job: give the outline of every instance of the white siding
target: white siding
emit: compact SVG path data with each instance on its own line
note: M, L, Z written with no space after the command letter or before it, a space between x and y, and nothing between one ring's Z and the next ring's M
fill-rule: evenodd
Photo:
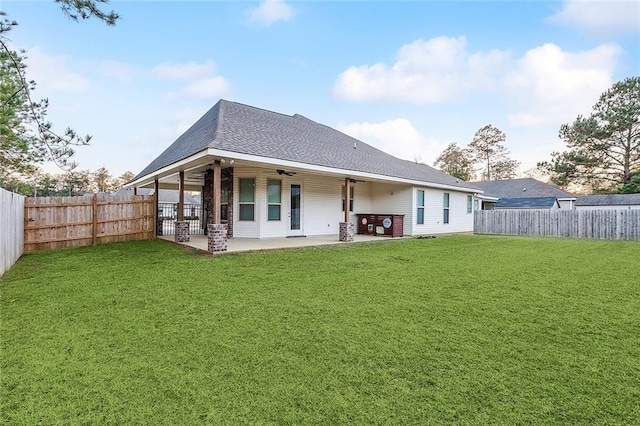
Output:
M417 209L417 190L425 190L425 217L423 226L416 224L416 220L412 218L412 235L470 232L473 232L473 213L467 213L467 195L472 195L467 193L429 188L417 187L412 190L413 209ZM449 224L443 224L444 212L444 192L449 193Z
M284 237L289 235L290 207L290 184L300 184L302 188L302 211L301 226L303 235L337 235L339 222L343 221L344 215L342 208L342 188L344 184L344 179L337 177L331 177L299 173L293 176L278 175L267 169L236 168L234 172L234 237L241 238L265 238ZM239 178L256 178L255 205L255 222L239 221ZM270 179L282 180L282 194L281 221L269 221L267 203L267 182ZM358 182L354 184L354 213L350 215L350 221L356 222L355 213L361 212L368 213L372 211L371 191L370 184L366 182Z
M301 226L303 235L337 235L339 231L338 226L344 219L342 208L342 189L344 185L344 178L299 173L291 177L274 174L272 170L262 169L236 168L234 175L234 237L243 238L265 238L284 237L289 234L290 184L300 184L302 188L302 211ZM467 193L450 191L450 224L443 224L443 195L445 191L431 188L416 188L408 185L371 182L357 182L353 184L354 190L354 208L349 217L350 222L357 224L357 214L395 214L404 215L403 228L404 235L412 235L469 232L473 232L473 213L467 213ZM255 222L239 221L239 178L256 178L255 199ZM282 207L280 221L268 221L267 196L267 179L282 180ZM416 225L416 189L425 190L425 225Z
M396 185L375 183L371 185L372 199L372 211L369 213L386 214L400 214L404 215L403 224L403 235L413 235L411 225L414 220L413 204L415 205L411 188L410 186L402 185Z
M574 207L575 200L558 200L559 206L560 204L560 209L567 210L572 210Z

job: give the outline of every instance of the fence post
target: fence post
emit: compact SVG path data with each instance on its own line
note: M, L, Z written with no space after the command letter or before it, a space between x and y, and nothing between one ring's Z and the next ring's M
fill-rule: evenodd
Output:
M92 217L93 221L92 230L92 245L97 245L97 230L98 224L97 203L97 194L95 193L93 194L92 207Z

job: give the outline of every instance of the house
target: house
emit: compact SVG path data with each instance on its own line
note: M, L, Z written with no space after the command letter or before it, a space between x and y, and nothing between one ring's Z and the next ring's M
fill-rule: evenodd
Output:
M392 228L402 235L411 235L473 232L472 201L477 188L431 167L399 159L336 130L298 114L288 115L221 99L181 136L136 176L127 186L132 187L191 190L201 192L209 224L226 225L227 236L235 238L259 238L325 235L351 235L357 230L376 233ZM373 218L381 223L368 223Z
M576 204L576 210L627 210L640 209L640 194L610 194L606 195L590 195L577 197Z
M470 183L484 191L484 193L476 195L475 210L506 209L558 209L569 210L573 209L576 198L574 195L564 191L550 184L545 183L532 178L521 178L517 179L513 179L477 182Z

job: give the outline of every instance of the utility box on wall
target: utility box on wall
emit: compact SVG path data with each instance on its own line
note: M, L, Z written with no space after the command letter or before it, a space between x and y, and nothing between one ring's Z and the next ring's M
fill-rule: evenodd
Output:
M404 215L378 214L358 214L357 216L358 220L357 233L361 235L369 235L399 237L403 237L403 221Z

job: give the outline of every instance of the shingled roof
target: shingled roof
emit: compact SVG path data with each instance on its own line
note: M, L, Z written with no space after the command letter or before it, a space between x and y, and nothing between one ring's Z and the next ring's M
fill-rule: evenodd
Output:
M221 99L193 125L159 156L148 165L134 180L147 176L158 170L210 148L274 159L284 160L313 165L380 175L465 188L474 188L475 186L426 165L399 159L334 129L318 123L298 114L291 116Z
M484 191L486 195L491 195L500 198L519 198L542 197L569 198L575 198L575 195L566 192L554 186L537 180L532 178L518 178L520 179L497 180L493 181L475 182L470 183L474 186L478 187Z
M577 197L576 202L576 206L598 206L621 205L640 205L640 194L609 194L607 195L590 195Z
M494 207L496 209L549 209L555 206L557 202L556 197L531 197L509 198L500 198L496 203Z

